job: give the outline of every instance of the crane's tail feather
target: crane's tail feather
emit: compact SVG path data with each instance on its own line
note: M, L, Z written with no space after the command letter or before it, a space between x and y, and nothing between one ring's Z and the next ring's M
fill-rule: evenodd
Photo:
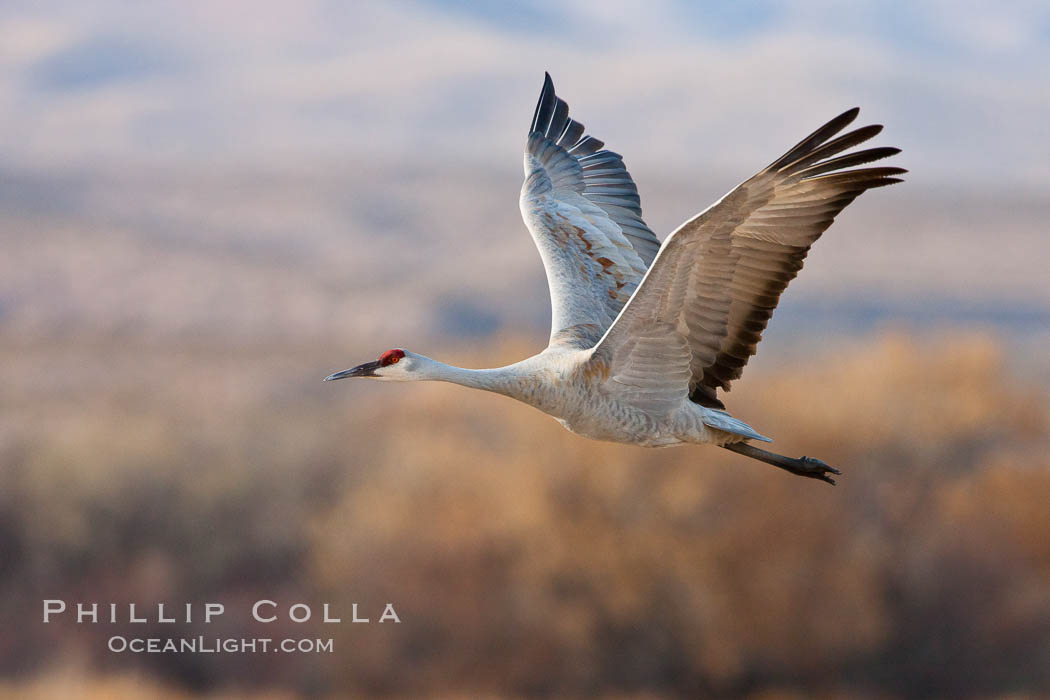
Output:
M701 420L706 425L713 428L745 437L751 439L767 442L772 442L772 439L758 433L750 426L725 412L711 409L705 410Z

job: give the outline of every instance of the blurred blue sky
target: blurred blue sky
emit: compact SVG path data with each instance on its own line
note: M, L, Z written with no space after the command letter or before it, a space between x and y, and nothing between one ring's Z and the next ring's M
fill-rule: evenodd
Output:
M436 167L449 160L518 169L521 145L544 70L549 70L577 116L636 167L688 172L711 171L743 177L827 118L860 104L863 118L886 123L888 140L903 147L914 178L945 184L980 184L1042 191L1050 175L1045 143L1050 114L1050 4L1043 2L743 2L739 3L550 1L505 4L442 0L374 3L334 2L15 2L0 5L0 142L8 164L35 168L143 161L230 162L401 159Z

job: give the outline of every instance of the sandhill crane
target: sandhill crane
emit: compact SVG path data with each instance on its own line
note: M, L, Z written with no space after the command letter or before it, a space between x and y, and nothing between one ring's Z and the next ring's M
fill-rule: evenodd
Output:
M510 396L553 416L569 431L594 439L655 447L687 443L714 444L800 475L832 483L836 469L813 457L790 458L751 446L748 440L771 441L728 413L716 392L741 376L785 288L801 268L809 248L830 225L836 215L866 189L894 184L906 170L895 167L849 168L897 154L898 148L880 147L839 155L880 133L881 125L864 126L833 139L859 114L856 107L829 121L764 169L671 233L662 244L643 220L638 191L619 154L608 150L569 114L568 104L556 95L549 73L545 78L526 143L520 210L544 262L552 304L550 345L539 354L503 368L475 370L453 367L399 347L382 353L378 359L326 377L327 381L359 376L394 381L432 380L449 382Z

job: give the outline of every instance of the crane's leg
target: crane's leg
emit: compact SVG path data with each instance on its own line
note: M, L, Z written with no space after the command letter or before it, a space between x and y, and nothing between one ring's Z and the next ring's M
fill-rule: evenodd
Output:
M833 485L836 483L829 473L842 474L839 470L832 467L820 460L803 456L799 458L791 458L761 449L743 442L722 445L724 448L737 453L778 467L798 475L822 480Z

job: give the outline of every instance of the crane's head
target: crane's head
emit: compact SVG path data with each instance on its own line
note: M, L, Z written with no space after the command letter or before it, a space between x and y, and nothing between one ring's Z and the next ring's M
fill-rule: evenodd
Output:
M365 363L343 371L335 373L325 378L325 382L352 377L367 377L395 381L405 381L420 378L412 374L422 363L423 357L396 347L382 353L377 360Z

